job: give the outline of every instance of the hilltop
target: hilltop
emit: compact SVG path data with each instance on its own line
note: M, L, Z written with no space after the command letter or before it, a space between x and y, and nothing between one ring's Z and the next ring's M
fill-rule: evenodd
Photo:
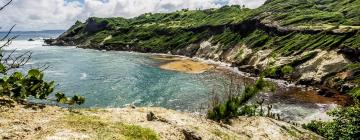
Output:
M85 23L77 22L68 30L56 39L45 40L49 45L65 45L104 50L112 50L165 53L210 59L230 63L241 70L258 75L260 70L265 72L267 77L289 80L300 84L313 85L325 87L321 93L325 96L332 96L332 92L329 88L358 97L360 96L360 54L360 10L360 0L268 0L264 5L256 9L249 9L238 6L225 6L218 9L196 10L182 10L171 13L148 13L129 19L119 17L113 18L103 18L91 17Z

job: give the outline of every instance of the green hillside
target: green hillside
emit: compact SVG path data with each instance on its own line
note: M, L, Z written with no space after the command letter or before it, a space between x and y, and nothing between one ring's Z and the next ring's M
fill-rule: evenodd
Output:
M75 45L84 48L146 52L167 53L178 54L193 57L200 49L200 43L208 40L215 46L220 46L214 51L209 53L219 53L217 60L228 61L225 52L236 50L236 46L244 45L255 53L261 50L272 50L268 57L286 57L295 59L270 69L268 76L275 78L284 78L285 74L281 74L281 69L286 66L290 66L301 72L301 65L315 58L319 50L326 51L335 51L349 59L348 66L336 65L336 71L327 71L327 75L322 75L321 80L309 80L301 83L322 84L343 92L351 90L353 95L360 96L360 91L353 88L360 84L360 69L359 65L360 59L360 0L268 0L264 5L256 9L249 9L238 6L225 6L218 9L196 10L182 10L171 13L147 13L131 19L119 18L90 18L84 23L78 22L58 38L45 41L52 45ZM230 62L235 66L249 65L252 55L248 57L235 57ZM342 79L336 76L345 72L349 73L347 78ZM243 50L239 50L236 56L243 56ZM323 67L330 70L333 66ZM299 76L294 79L299 81ZM313 68L314 72L319 69ZM342 85L353 85L346 87Z
M326 28L331 25L357 26L360 26L360 15L359 17L360 9L360 0L268 0L265 5L260 8L262 13L267 12L271 13L268 17L272 20L276 21L280 23L280 25L287 26L287 25L294 26L307 26L312 27L317 26Z

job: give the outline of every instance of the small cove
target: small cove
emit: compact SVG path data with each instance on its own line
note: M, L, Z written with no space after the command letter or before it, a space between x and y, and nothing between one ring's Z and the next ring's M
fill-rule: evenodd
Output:
M133 104L137 106L150 106L163 107L176 110L195 112L204 112L208 104L212 90L216 88L220 92L226 88L223 84L230 81L234 72L225 67L209 68L218 66L211 64L205 64L198 61L194 64L192 60L175 56L167 57L150 54L146 54L129 52L103 51L84 49L73 47L43 46L43 42L39 40L32 42L21 40L17 40L11 45L18 49L19 53L26 51L33 51L33 58L26 67L38 67L44 64L51 66L45 71L46 79L56 81L57 85L56 89L69 95L78 94L86 97L86 103L80 107L123 107L129 104ZM273 104L273 112L281 114L284 119L301 122L319 118L328 119L324 112L335 107L342 102L341 98L330 98L317 95L315 90L277 84L279 85L276 93L265 93L260 96L268 100L268 103ZM181 62L192 63L192 67L197 65L201 65L200 72L190 73L182 71L168 70L160 67L173 62ZM237 82L247 84L254 82L253 78L240 75L236 75ZM203 70L203 66L207 67Z

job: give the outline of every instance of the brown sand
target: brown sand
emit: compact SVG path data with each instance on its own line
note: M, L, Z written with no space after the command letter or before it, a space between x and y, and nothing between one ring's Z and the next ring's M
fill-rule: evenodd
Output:
M213 66L203 63L184 59L186 60L178 60L171 62L168 63L160 66L160 68L167 70L180 71L180 72L191 73L202 73L208 70L213 68Z
M158 55L160 56L154 56L150 58L154 59L159 60L164 62L164 64L160 65L161 70L162 69L176 71L182 72L195 74L202 73L211 69L215 67L212 65L201 62L186 58L174 56Z

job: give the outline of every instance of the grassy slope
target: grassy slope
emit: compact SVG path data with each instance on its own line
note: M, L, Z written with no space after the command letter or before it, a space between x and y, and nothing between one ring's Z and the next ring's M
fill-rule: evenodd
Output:
M181 48L209 37L215 35L216 37L213 43L221 42L226 49L240 42L257 48L266 47L279 48L276 50L287 51L283 54L288 55L294 52L309 49L321 48L330 49L341 46L356 48L360 47L360 36L358 32L354 35L350 35L314 34L291 34L281 35L259 30L250 29L246 31L230 28L234 25L243 24L252 19L256 18L264 21L268 20L284 27L295 27L298 29L320 29L329 30L339 28L343 29L347 27L357 29L360 27L355 25L360 24L360 16L355 13L360 13L360 0L272 0L267 2L264 6L254 10L244 9L238 6L226 6L219 9L197 10L183 10L172 13L158 13L154 14L148 13L131 19L115 18L93 18L98 23L107 22L107 30L103 30L95 33L87 33L83 30L76 32L77 34L81 33L84 36L89 37L93 45L102 43L109 46L122 47L129 45L141 50L160 52L166 52L174 49ZM112 38L103 43L103 39L112 34ZM297 48L288 44L302 45L302 48Z
M87 23L77 23L63 35L60 39L70 38L76 42L85 46L85 47L120 50L132 50L144 52L158 52L165 53L179 49L184 48L190 44L197 43L212 38L212 44L221 44L221 49L225 50L233 48L236 44L244 44L254 50L269 49L273 49L272 56L288 56L300 54L314 49L331 50L343 48L348 48L355 51L360 49L360 13L360 0L268 0L265 4L259 8L253 10L239 7L240 6L226 6L219 9L197 10L183 10L170 13L158 13L154 14L148 13L131 19L117 18L90 18ZM103 29L95 32L89 32L86 27L90 20L94 21L98 24L102 24L107 25ZM353 78L348 80L360 85L359 67L350 69L354 74ZM354 65L358 65L360 59L357 55L347 54L349 58L355 58ZM285 29L285 31L281 31L276 28L270 28L259 23L273 25ZM290 63L294 67L299 64L299 62ZM359 91L354 91L357 95ZM192 51L195 53L197 48Z
M358 13L360 13L360 1L356 0L272 0L268 1L266 5L261 8L267 11L273 12L277 14L272 15L273 19L277 21L280 21L281 25L306 25L310 26L328 24L339 24L351 26L355 26L360 24L360 18Z

